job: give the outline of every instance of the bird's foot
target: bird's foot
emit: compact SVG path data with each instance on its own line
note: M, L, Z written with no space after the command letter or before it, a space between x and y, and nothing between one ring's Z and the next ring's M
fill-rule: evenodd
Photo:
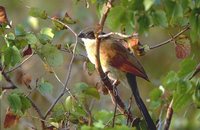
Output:
M112 85L116 87L117 86L121 83L120 82L119 80L114 80L112 84Z
M108 73L109 75L110 71L106 71L105 74L105 75L102 80L106 80L104 79L108 78Z

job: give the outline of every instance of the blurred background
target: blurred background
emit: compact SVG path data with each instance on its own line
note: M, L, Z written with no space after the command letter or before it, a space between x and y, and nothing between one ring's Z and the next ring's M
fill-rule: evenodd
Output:
M52 25L51 21L34 19L28 15L29 9L31 7L37 7L46 10L50 16L63 15L67 12L77 23L70 26L78 33L83 29L92 25L94 25L98 22L98 18L95 5L91 5L87 9L84 0L76 4L76 0L7 0L0 0L0 5L5 7L7 12L8 18L12 23L14 28L17 24L23 24L32 31L38 32L41 27L51 27ZM161 85L162 78L171 70L178 71L181 60L177 59L175 53L175 48L172 42L162 47L150 51L145 55L138 58L142 64L151 82L147 82L142 79L138 78L139 89L143 99L148 107L148 103L145 99L149 99L149 91ZM21 73L25 74L31 78L31 86L35 86L36 80L41 77L51 82L54 86L52 94L42 95L36 91L30 96L45 114L46 111L62 89L62 85L57 81L53 74L46 72L42 61L36 54L34 56L13 73L13 79L23 90L23 87L18 80ZM100 81L97 72L90 75L84 70L84 63L87 59L83 46L78 43L78 50L80 50L81 55L76 56L73 66L72 73L68 87L72 90L76 82L85 82L94 87L96 83ZM200 129L200 111L191 111L193 106L189 106L187 109L179 113L174 113L173 120L172 129L176 130L187 127L184 126L195 125ZM175 34L178 30L172 28L167 31L161 28L152 28L147 35L140 36L141 43L150 45L155 45L170 38L169 33ZM20 119L20 123L14 128L9 128L17 130L27 129L31 129L30 127L36 124L40 127L40 123L37 118L32 118L31 115L37 116L34 110L30 110L26 117ZM64 56L64 63L62 66L53 68L62 82L65 82L66 77L68 70L67 70L71 56L71 54L63 52ZM62 44L67 43L71 44L75 42L75 37L67 30L63 30L54 40L54 44ZM105 95L101 94L100 100L95 101L95 109L101 109L114 110L113 105L110 99L109 95ZM1 99L0 109L1 107L1 129L3 129L2 124L4 120L6 110L8 106L6 96L9 92L8 90ZM129 88L123 89L119 87L120 94L127 104L131 95ZM199 61L200 57L199 48L200 50L200 45L198 44L192 45L192 55L195 55L196 60ZM6 82L1 82L0 85L5 86ZM191 117L196 120L192 121L188 120ZM138 109L134 104L132 109ZM109 30L109 27L105 26L106 30ZM66 94L63 99L69 95ZM33 25L33 20L35 24Z

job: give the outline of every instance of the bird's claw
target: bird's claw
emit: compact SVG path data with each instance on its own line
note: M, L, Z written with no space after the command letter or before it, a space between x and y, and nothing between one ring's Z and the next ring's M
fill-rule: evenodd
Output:
M119 80L114 80L112 84L112 85L116 87L117 86L121 83L120 82Z

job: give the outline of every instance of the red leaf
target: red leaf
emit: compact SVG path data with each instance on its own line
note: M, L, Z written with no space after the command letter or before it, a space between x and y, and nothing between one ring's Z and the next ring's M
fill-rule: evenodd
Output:
M10 128L10 127L15 125L19 122L20 116L19 116L15 114L11 111L10 112L10 108L8 108L6 114L4 122L4 128Z
M191 48L190 44L176 44L175 50L176 52L176 57L180 59L186 58L186 57L190 55L191 49Z
M32 54L32 49L30 45L28 45L28 47L23 50L23 56L30 55Z

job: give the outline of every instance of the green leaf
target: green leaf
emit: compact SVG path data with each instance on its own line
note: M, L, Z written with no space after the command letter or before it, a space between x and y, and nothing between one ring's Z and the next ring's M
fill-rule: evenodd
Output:
M183 93L175 92L173 96L174 97L174 101L173 106L175 112L178 112L179 111L187 105L188 105L188 103L192 102L192 94L190 91L188 92Z
M112 118L113 114L113 113L105 110L101 110L94 113L94 119L96 120L100 120L104 122L105 124L107 122Z
M83 125L81 128L81 130L98 130L100 129L95 127Z
M20 95L21 104L22 104L21 110L24 114L25 112L25 111L31 107L31 102L27 99L28 98L23 95Z
M198 108L200 108L200 82L198 79L197 81L195 91L193 94L193 100L195 104L197 107Z
M150 9L153 4L154 4L155 0L145 0L143 1L144 5L146 11Z
M51 43L52 39L52 38L47 35L39 33L38 35L37 33L38 40L39 38L40 43L44 45L48 43Z
M165 0L164 3L166 4L164 4L166 8L166 10L167 16L170 21L171 24L178 24L176 23L177 21L178 16L179 17L183 17L183 9L181 4L175 1L169 0Z
M148 16L147 15L143 15L141 16L140 16L138 20L139 26L139 33L141 34L145 32L149 29L150 21Z
M161 104L162 99L161 101L161 99L156 99L158 100L154 100L150 102L150 104L149 109L154 110L158 108Z
M88 62L86 63L87 69L89 74L92 74L95 70L95 65L90 62Z
M175 71L171 71L167 74L168 75L164 77L163 81L163 85L166 89L173 90L175 89L175 85L176 87L178 80L179 82L179 78L177 74L178 73L173 72Z
M115 127L114 128L110 128L107 130L130 130L130 127L125 125L115 125ZM131 128L131 130L138 130L135 128Z
M83 93L81 92L85 90L89 87L86 83L82 82L79 82L81 83L76 83L75 86L75 91L79 93Z
M62 104L57 104L54 108L51 115L51 121L56 122L60 122L66 118L65 112L64 108Z
M103 129L105 126L101 120L97 121L99 122L94 122L93 125L97 128Z
M47 28L42 28L40 32L42 34L49 36L51 38L55 37L54 36L54 34L51 28L45 27Z
M26 37L26 39L29 45L30 44L31 45L32 44L36 44L38 41L37 37L33 34L27 34Z
M162 91L160 89L157 88L153 89L150 93L150 99L153 100L158 100L162 95Z
M193 42L197 41L199 36L200 36L200 8L196 9L194 9L191 14L190 18L189 22L190 21L191 28L190 35L191 38Z
M20 24L16 26L15 31L15 35L18 36L22 36L26 35L26 32L23 25Z
M17 93L10 93L12 94L8 95L7 100L8 98L9 105L14 112L16 112L20 111L22 107L22 103L20 97Z
M166 15L164 11L159 10L159 11L154 12L152 13L152 17L154 25L158 26L167 27L168 27L168 23Z
M52 93L53 88L52 84L48 83L50 82L45 81L41 83L40 84L38 88L38 90L41 91L39 92L43 94Z
M6 39L11 40L15 40L15 35L13 33L9 33L5 35Z
M186 59L181 62L181 66L179 67L181 67L178 73L178 76L182 78L190 75L191 73L195 68L197 64L197 62L191 58L188 58Z
M31 8L29 12L29 15L35 17L43 19L47 19L48 16L47 15L46 11L38 8Z
M66 11L64 18L61 20L63 23L70 24L75 24L77 22L71 18L67 13Z
M47 45L43 45L40 52L43 59L45 59L49 65L54 67L57 66L61 65L63 63L64 59L62 54L56 47L51 45L52 44L45 44Z
M107 21L110 28L111 26L111 28L116 30L117 29L122 25L126 23L127 22L126 19L126 15L127 15L125 11L125 8L121 6L117 6L113 8L112 8L108 16Z
M37 36L39 40L40 42L40 43L44 44L51 43L52 40L54 36L53 30L50 28L43 28L43 30L42 28L40 32Z
M52 22L56 28L56 29L61 30L63 30L67 28L62 24L55 20L52 20Z
M29 16L28 19L28 23L33 29L37 30L39 27L39 19L31 16Z
M96 88L92 87L87 88L84 92L83 90L84 93L93 97L97 99L100 99L100 97L99 93Z
M72 111L71 110L73 106L74 101L73 100L71 96L68 96L65 100L65 101L64 105L66 110L68 111Z
M135 0L131 1L131 3L126 2L129 4L130 4L130 10L137 11L143 11L145 8L143 2L143 0Z
M78 90L76 92L85 94L86 95L91 96L97 99L100 99L100 97L99 93L96 88L92 87L89 87L86 83L80 82L82 83L78 83L75 85L75 89Z
M5 65L9 65L13 66L21 61L21 56L19 51L17 47L15 46L11 46L13 47L9 47L5 49L5 55L4 53L5 60L4 64L5 62Z
M175 6L174 13L173 12L174 18L179 17L183 17L183 10L182 5L177 3Z

